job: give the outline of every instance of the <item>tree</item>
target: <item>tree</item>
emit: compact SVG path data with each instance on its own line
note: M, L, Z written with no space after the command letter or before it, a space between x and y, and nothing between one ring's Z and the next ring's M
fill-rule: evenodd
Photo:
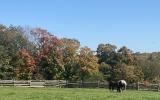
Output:
M28 80L32 79L33 71L35 70L36 64L35 60L31 54L25 49L21 49L23 50L20 50L17 56L16 62L18 62L15 68L14 69L14 70L16 74L18 79L23 79Z
M123 47L116 51L116 47L114 45L106 44L100 44L98 47L97 52L99 60L99 63L101 63L100 72L102 72L108 81L112 80L113 81L117 81L121 79L124 79L128 81L129 82L134 82L141 81L143 77L143 73L140 67L138 67L138 61L136 55L132 52L133 51L127 48L128 47Z
M160 74L160 53L145 53L141 54L137 54L138 58L138 66L140 66L144 74L144 80L147 81L153 82L155 83L159 83L160 81L160 76L159 78Z
M80 42L79 41L75 39L71 39L63 38L62 40L61 38L62 44L63 57L64 67L63 76L65 80L77 80L77 78L78 78L76 74L78 61L78 51L80 46Z
M137 57L135 55L131 50L126 47L123 47L119 49L117 55L118 62L117 66L114 70L114 74L118 74L113 76L116 77L114 78L118 80L120 79L124 79L131 83L134 82L142 81L143 77L143 73L140 67L137 66L138 60L137 62Z
M120 64L122 65L119 65L116 71L117 75L116 76L116 80L124 79L125 80L130 83L140 82L143 81L143 73L141 69L139 67L132 65Z
M84 47L80 49L79 59L78 68L79 66L78 71L80 79L81 80L83 81L91 75L98 72L99 66L97 63L98 61L97 57L96 57L90 49L91 48L85 47Z
M53 48L58 50L59 49L60 41L57 37L53 35L46 30L40 28L36 28L32 30L31 33L34 37L35 41L34 39L34 44L36 45L37 53L37 59L40 59L48 54L49 54L50 50L51 52Z
M115 74L114 73L114 69L115 69L117 64L119 63L117 58L117 54L116 49L118 48L114 45L108 44L99 44L97 50L97 56L99 59L99 64L101 65L99 71L100 69L101 74L102 72L106 80L114 79Z
M0 45L0 79L12 79L13 77L12 78L13 74L13 70L12 72L13 68L10 64L11 58L8 54L7 51L6 51L4 46Z
M61 47L61 41L56 37L50 33L46 30L39 28L37 28L31 31L32 34L35 38L35 44L37 49L36 60L38 63L37 62L37 66L36 70L37 69L36 73L38 74L42 74L42 76L46 79L56 79L61 77L56 75L59 75L59 71L60 73L62 69L63 71L63 57Z
M15 62L15 59L13 58L16 58L17 54L22 48L26 49L30 47L29 46L30 43L28 39L23 33L22 28L18 26L19 27L16 27L12 26L12 25L8 27L1 25L0 26L0 44L2 47L2 49L1 49L3 53L3 59L4 63L6 61L8 62L4 65L3 63L2 66L4 71L5 68L5 71L4 73L9 74L7 75L10 77L5 77L5 79L12 79L13 77L14 71L14 67L18 67L17 66L13 66L19 62ZM2 75L5 76L4 74ZM4 56L5 54L5 58Z
M45 57L43 57L39 63L39 66L41 66L40 69L40 73L43 75L44 79L50 80L53 79L61 79L62 73L64 69L64 68L61 62L62 62L62 58L60 56L62 55L58 55L53 49L53 51L49 51L51 52Z
M107 44L99 44L97 50L97 56L99 59L99 63L102 63L103 62L110 65L110 66L114 66L116 63L114 56L115 57L117 47L115 45Z
M124 63L128 65L136 65L137 63L137 59L135 55L134 56L133 51L124 46L125 47L120 48L118 51L117 57L119 61L119 63Z

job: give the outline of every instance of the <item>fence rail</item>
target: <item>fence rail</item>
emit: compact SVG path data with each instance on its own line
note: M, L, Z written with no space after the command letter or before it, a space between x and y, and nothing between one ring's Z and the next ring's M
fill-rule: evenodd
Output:
M160 84L149 84L151 83L147 84L143 83L138 83L137 89L139 90L152 91L160 91Z
M50 87L48 86L57 87L64 87L62 86L66 85L66 81L64 80L0 80L0 86L8 86L23 87Z

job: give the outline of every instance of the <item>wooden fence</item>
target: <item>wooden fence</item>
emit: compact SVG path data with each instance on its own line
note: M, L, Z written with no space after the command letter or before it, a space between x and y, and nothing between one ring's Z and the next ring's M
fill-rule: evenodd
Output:
M8 86L23 87L62 87L77 88L108 88L108 83L106 82L98 82L100 81L94 82L84 82L80 81L74 82L70 82L63 80L0 80L0 86Z
M108 82L99 82L101 81L93 82L86 82L79 81L75 82L67 82L66 86L70 88L108 88Z
M147 83L149 84L142 83L138 83L137 86L137 90L150 91L160 91L160 84L153 84Z
M101 81L93 82L81 82L83 81L70 82L63 80L0 80L0 86L8 86L23 87L61 87L76 88L108 88L108 82L99 82ZM127 89L142 90L160 91L160 84L152 84L136 83L132 83L134 84L129 84L127 85Z
M56 87L62 87L66 85L66 81L64 80L0 80L0 86L8 86L23 87L51 87L49 86Z
M108 82L98 82L100 81L94 82L84 82L78 81L80 82L69 82L67 83L67 87L74 88L108 88L108 84L109 86ZM133 84L128 84L127 87L127 89L136 90L140 90L138 91L142 90L145 91L143 90L148 91L160 91L160 84L147 84L147 85L144 83L131 83Z

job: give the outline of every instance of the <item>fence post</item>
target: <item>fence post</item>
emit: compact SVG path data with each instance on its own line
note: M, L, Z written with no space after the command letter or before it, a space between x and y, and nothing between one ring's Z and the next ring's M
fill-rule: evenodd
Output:
M139 81L137 84L137 89L139 92Z
M68 89L69 86L68 85L68 80L64 81L66 82L65 85Z
M81 79L80 85L81 83L81 88L83 88L83 81Z
M13 82L13 86L15 86L15 84L14 80L12 80Z
M58 87L61 88L60 84L60 80L58 80Z
M31 87L31 80L28 80L29 84L29 87Z
M160 87L160 83L158 83L158 87L157 91L159 92Z
M101 86L99 86L100 84L99 79L97 82L98 88Z

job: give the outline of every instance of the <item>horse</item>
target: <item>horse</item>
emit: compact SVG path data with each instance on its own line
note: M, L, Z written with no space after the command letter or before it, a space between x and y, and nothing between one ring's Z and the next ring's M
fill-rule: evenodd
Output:
M109 81L109 89L113 91L116 87L117 91L118 92L123 92L121 91L126 90L126 88L127 84L125 80L120 80L118 81Z
M117 92L121 92L126 90L127 84L125 80L119 80L117 83Z

